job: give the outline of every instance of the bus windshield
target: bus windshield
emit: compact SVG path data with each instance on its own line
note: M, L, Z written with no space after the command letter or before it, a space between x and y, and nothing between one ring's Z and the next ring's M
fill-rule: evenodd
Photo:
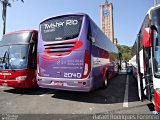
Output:
M61 17L50 19L46 21L42 22L40 26L41 28L42 39L45 41L59 41L72 39L78 37L79 35L80 30L82 22L83 17L81 16L72 16L74 15L70 16Z
M10 44L14 44L17 43L15 44L20 43L29 43L29 41L31 37L32 33L28 32L22 32L22 33L8 34L3 36L1 40L0 39L0 43L1 45Z
M157 10L152 11L152 18L153 22L152 20L153 25L155 25L158 31L154 31L154 56L153 60L154 64L154 72L156 77L160 77L160 16L159 12L160 14L160 9L155 9Z
M156 39L158 40L154 43L154 68L155 76L160 77L160 39Z
M22 45L16 45L4 46L0 46L0 68L1 70L14 69L25 69L27 68L28 54L28 49L29 45L28 44L24 44Z

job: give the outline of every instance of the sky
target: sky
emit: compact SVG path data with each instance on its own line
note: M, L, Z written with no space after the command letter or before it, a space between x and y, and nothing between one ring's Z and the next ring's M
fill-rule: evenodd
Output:
M39 27L39 23L46 18L62 14L71 13L87 13L100 28L100 4L104 4L105 0L24 0L24 3L14 0L14 3L12 0L8 0L11 2L12 6L7 8L7 20L6 33L18 30L31 29L37 29L37 31ZM114 37L118 39L118 44L131 46L133 45L136 38L136 36L139 31L144 18L149 8L153 6L154 4L154 0L109 0L107 1L113 3L114 19ZM0 5L0 39L2 36L3 27L2 20L2 5ZM160 0L158 0L159 4Z

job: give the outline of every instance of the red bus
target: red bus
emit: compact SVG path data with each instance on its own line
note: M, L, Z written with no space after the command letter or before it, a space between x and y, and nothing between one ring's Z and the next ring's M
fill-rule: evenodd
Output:
M145 100L144 99L144 98L148 98L151 102L152 101L155 107L155 111L156 113L160 112L160 5L159 5L151 8L146 15L140 30L137 36L137 38L134 45L132 51L133 49L132 55L133 53L133 58L130 60L134 63L136 70L137 68L137 73L134 75L137 75L138 86L139 96L141 101Z
M36 78L36 59L37 49L38 35L38 31L36 30L22 30L20 31L12 32L4 35L0 41L0 85L3 86L8 86L18 88L27 88L32 87L37 85Z

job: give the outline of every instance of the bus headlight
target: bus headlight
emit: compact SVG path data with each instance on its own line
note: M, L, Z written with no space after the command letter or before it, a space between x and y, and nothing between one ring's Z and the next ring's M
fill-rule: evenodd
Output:
M16 77L16 80L23 80L27 78L27 76L20 76Z
M160 93L160 88L156 88L156 91L159 95Z

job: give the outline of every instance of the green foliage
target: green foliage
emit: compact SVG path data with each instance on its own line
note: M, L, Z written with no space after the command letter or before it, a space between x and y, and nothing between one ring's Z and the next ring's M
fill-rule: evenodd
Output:
M122 55L122 59L128 60L127 61L131 59L131 48L133 48L125 45L119 45L117 46Z

